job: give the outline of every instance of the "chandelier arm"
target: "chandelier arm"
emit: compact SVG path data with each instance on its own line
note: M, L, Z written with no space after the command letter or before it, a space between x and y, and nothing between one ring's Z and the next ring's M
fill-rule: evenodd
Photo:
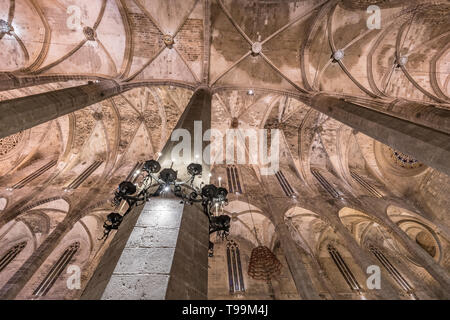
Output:
M209 227L209 235L216 232L219 238L223 240L228 238L231 219L230 216L223 214L223 206L228 204L227 196L228 192L225 188L217 187L212 184L205 185L202 181L198 187L194 185L196 175L201 175L202 167L200 164L192 163L186 168L190 176L186 181L181 181L177 179L177 171L172 170L172 166L161 171L161 165L155 160L150 160L145 162L143 170L147 174L143 179L140 186L130 181L124 181L120 183L118 189L115 191L112 203L118 207L122 201L126 201L128 208L123 215L116 212L111 212L104 223L104 235L98 240L107 239L112 229L117 230L122 222L125 216L129 214L135 207L147 202L150 197L155 197L160 196L163 191L170 191L170 187L174 186L172 190L175 196L181 198L183 203L187 203L192 204L201 202L204 214L208 217ZM209 240L209 245L208 254L212 258L214 244ZM222 214L213 215L213 207L222 209ZM150 192L150 188L158 186L155 191ZM154 175L159 172L158 176Z

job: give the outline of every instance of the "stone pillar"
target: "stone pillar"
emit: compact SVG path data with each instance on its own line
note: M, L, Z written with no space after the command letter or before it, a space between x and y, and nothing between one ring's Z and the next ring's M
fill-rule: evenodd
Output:
M210 89L206 87L199 87L194 93L190 100L188 105L183 113L174 129L174 130L181 129L187 130L191 136L191 157L186 159L186 161L181 161L178 159L173 165L174 170L178 170L179 178L187 178L187 176L181 177L180 176L185 174L187 165L188 165L192 162L198 163L203 165L202 181L206 183L209 182L209 166L210 162L209 155L203 155L203 151L209 143L208 141L203 141L203 135L211 126L211 103L212 95ZM171 165L172 161L172 149L181 141L173 141L169 140L166 144L161 152L162 154L158 161L160 162L163 168ZM201 122L201 128L198 127ZM195 125L197 122L197 128Z
M300 255L302 259L305 263L307 267L313 274L313 278L317 279L319 285L321 289L326 291L333 299L336 299L337 297L335 290L332 285L328 277L318 261L316 256L313 255L311 250L297 228L293 223L291 218L288 218L285 223L288 227L291 236L293 241L298 245L298 250ZM310 250L305 250L304 248L308 248Z
M367 267L374 265L379 265L378 261L377 261L369 255L369 253L359 246L354 237L348 230L341 222L334 219L328 219L332 224L336 233L341 237L345 244L346 249L350 252L352 256L355 261L362 269L364 274L366 274ZM391 278L383 271L384 278L387 281L382 281L382 290L372 290L369 292L383 299L398 299L399 295L390 282Z
M100 81L105 79L103 78L94 76L74 75L16 75L12 73L8 72L2 72L0 75L0 91L9 90L27 87L45 84L50 83L71 81L72 80L78 81L83 80L96 80Z
M207 299L209 227L208 219L199 206L183 205L178 198L170 197L151 198L143 209L136 208L124 220L90 280L80 299ZM181 161L177 156L172 164L172 151L178 141L167 141L159 161L163 169L173 164L173 169L178 171L178 178L183 181L186 176L186 167L191 162L202 163L202 152L205 145L202 141L203 133L210 128L211 94L209 88L199 88L193 95L175 128L187 130L191 135L191 157ZM203 164L202 182L209 183L209 167ZM202 129L195 128L194 121L202 121ZM198 159L194 156L200 152Z
M80 299L122 300L127 299L137 300L188 299L207 299L208 231L207 218L199 208L181 203L179 198L152 198L143 208L136 208L124 221L110 245L103 256L94 274L91 278Z
M66 234L71 230L77 219L67 216L61 223L60 222L49 236L44 241L32 254L0 290L0 300L13 299L18 295L23 288L50 255L57 247Z
M387 145L412 156L418 160L450 176L450 167L448 159L450 158L450 111L430 107L414 108L411 112L417 111L414 118L406 116L401 104L392 108L382 102L378 111L371 107L365 107L365 105L358 105L347 100L324 94L319 94L311 98L310 106L315 109L375 139Z
M0 102L0 138L5 137L18 132L35 126L62 116L116 95L123 92L123 88L113 80L106 80L95 83L49 92L18 98Z
M387 223L396 239L404 246L406 250L413 254L419 263L442 287L447 299L450 299L450 277L448 272L441 266L421 247L416 243L396 224L390 221L387 222Z
M173 299L180 300L189 299L206 300L208 287L208 257L209 235L209 227L208 218L199 207L192 205L185 205L182 218L173 260L167 289L165 299L171 300Z
M302 258L297 248L296 244L292 238L289 231L288 226L283 222L278 224L277 223L275 230L276 232L288 264L288 266L297 289L300 297L303 299L320 299L316 291L309 275L302 261Z

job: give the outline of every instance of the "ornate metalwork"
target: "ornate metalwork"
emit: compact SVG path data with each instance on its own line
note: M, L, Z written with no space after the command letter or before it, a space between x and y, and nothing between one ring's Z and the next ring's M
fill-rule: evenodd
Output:
M19 133L14 134L0 139L0 156L4 156L11 151L19 144L23 137L23 132L19 132Z
M251 253L251 256L248 268L248 273L251 278L258 280L265 280L267 281L271 279L279 273L281 269L281 263L268 247L259 245L259 246L254 248Z
M104 233L100 240L107 239L112 230L117 230L127 214L135 207L149 201L151 197L157 197L164 193L173 192L174 195L182 199L185 204L201 203L204 212L207 216L209 221L209 234L216 232L220 238L225 239L229 233L231 218L227 215L222 215L214 214L214 208L222 207L228 204L227 196L228 192L225 188L217 187L212 184L196 186L194 183L196 177L202 174L202 167L200 164L192 163L187 166L187 171L190 176L186 181L182 181L178 180L178 173L172 167L162 169L158 161L154 160L149 160L144 163L140 174L145 175L143 181L139 186L129 181L124 181L120 183L118 188L115 192L114 197L111 203L117 209L124 200L128 204L128 208L123 215L116 212L110 213L103 225ZM209 245L209 256L213 256L213 244L210 240ZM159 172L158 176L155 175Z

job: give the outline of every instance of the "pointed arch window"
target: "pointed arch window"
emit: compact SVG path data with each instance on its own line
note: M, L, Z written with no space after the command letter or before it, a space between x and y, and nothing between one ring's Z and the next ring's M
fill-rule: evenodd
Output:
M245 288L242 269L239 246L234 240L229 240L227 244L227 261L228 269L229 289L230 293L245 292Z
M335 198L339 198L340 196L338 192L336 190L323 176L317 169L311 169L311 172L312 174L326 191L333 197Z
M286 178L284 174L280 169L279 171L277 171L275 175L282 189L286 195L286 196L291 197L296 193L294 191L290 184Z
M328 243L327 249L334 262L338 268L340 272L349 286L351 290L355 291L359 293L361 292L361 288L357 281L355 277L342 257L339 252L333 245L329 244Z
M15 257L17 257L26 246L27 242L22 242L18 244L9 249L0 259L0 272L4 270Z
M375 188L369 183L354 171L350 169L350 173L353 179L356 181L371 194L376 197L381 198L382 198L382 194Z
M232 166L227 166L226 171L227 171L227 175L229 191L231 193L237 192L241 194L242 194L242 190L240 180L239 173L236 166L234 165L230 165Z
M40 176L53 167L57 164L57 160L52 160L34 172L18 182L12 186L12 189L20 189Z
M46 295L52 287L58 278L65 269L72 259L78 250L80 246L80 242L74 242L67 248L52 267L51 269L36 289L34 290L33 295L37 297L41 297Z
M413 289L407 281L387 258L384 254L380 249L373 245L369 245L369 249L375 256L385 268L388 272L402 289L408 294L412 295L414 290Z
M77 189L93 172L98 168L99 168L103 161L98 160L96 161L95 161L80 174L76 179L72 181L66 189L73 190L73 189Z

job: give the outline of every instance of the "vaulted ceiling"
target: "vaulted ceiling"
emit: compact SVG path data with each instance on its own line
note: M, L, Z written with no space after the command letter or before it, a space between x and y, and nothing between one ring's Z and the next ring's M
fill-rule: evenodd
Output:
M0 70L32 75L89 75L115 79L121 82L135 82L156 83L169 80L176 84L193 87L201 83L208 84L219 91L229 87L244 88L261 88L298 94L319 91L375 97L406 97L448 104L449 78L449 62L450 12L448 3L431 3L425 1L333 1L291 0L287 1L245 0L115 0L59 0L25 1L1 0L1 34ZM366 24L370 15L365 9L374 4L381 7L381 29L369 29ZM344 51L344 57L336 62L331 55L338 50Z
M400 98L419 100L449 109L450 81L450 5L444 1L394 1L237 0L0 0L0 72L32 77L53 76L56 82L0 92L0 99L5 100L85 84L87 80L111 79L121 84L135 84L137 88L59 119L47 133L55 142L51 154L57 154L67 177L62 185L85 169L76 165L83 157L82 163L98 160L105 161L104 168L119 170L127 156L133 163L122 172L126 175L136 160L149 157L160 151L196 87L206 84L213 89L212 114L212 127L222 130L235 126L242 128L281 128L284 134L285 145L295 165L307 181L310 166L334 168L338 176L343 175L342 162L356 166L362 154L352 158L347 155L358 145L364 147L368 143L358 143L350 128L308 107L306 97L321 92L342 96L390 102ZM12 175L29 160L23 151L11 152L25 136L34 136L28 132L0 141L5 155L0 154L1 160L9 159L2 173ZM380 6L381 29L368 28L368 5Z

